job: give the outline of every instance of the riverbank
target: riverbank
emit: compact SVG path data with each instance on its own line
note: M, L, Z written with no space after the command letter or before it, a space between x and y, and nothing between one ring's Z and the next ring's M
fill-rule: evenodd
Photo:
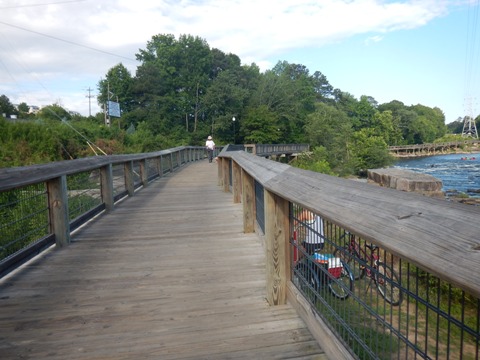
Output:
M397 159L419 158L420 157L429 157L442 155L459 154L480 154L480 149L476 147L473 149L466 150L458 149L450 151L441 152L433 153L413 153L402 155L394 153L391 153L392 156Z
M397 159L394 168L414 171L418 173L428 174L442 181L442 190L447 200L472 205L480 205L480 151L472 151L475 149L469 148L462 151L453 151L447 154L428 155Z

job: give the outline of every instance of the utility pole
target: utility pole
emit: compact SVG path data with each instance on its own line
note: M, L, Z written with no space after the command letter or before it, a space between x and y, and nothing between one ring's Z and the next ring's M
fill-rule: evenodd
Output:
M91 89L90 87L86 90L88 91L88 95L85 96L89 99L89 118L91 115L91 98L95 97L91 93L93 89Z
M109 88L109 83L107 80L107 100L104 107L105 117L105 125L108 127L110 127L110 121L109 104L111 96L110 87Z

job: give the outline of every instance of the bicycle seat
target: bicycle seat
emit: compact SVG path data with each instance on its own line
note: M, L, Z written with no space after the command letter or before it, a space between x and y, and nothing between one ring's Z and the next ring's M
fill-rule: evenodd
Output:
M369 244L365 243L365 246L372 250L372 251L376 250L378 246L374 244Z

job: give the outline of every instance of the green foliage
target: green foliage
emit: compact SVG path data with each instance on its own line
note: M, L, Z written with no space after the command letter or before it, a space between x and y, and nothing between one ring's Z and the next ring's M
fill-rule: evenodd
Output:
M461 135L463 131L464 121L464 120L460 118L455 121L446 125L447 130L446 128L447 133Z
M326 153L325 160L329 163L330 167L335 173L343 175L348 175L352 173L352 169L349 163L350 154L349 149L349 140L353 133L352 125L351 121L345 113L334 106L323 103L318 103L316 107L316 111L307 116L306 123L304 127L307 137L307 141L313 147L321 146L325 148Z
M465 139L461 134L449 133L448 133L443 136L439 138L434 141L436 143L442 143L451 142L464 141Z
M312 164L306 167L345 176L363 173L367 168L386 166L391 162L386 146L432 142L447 132L442 110L421 105L407 106L397 100L381 105L371 96L363 95L358 99L349 93L333 87L319 70L311 74L307 66L280 61L270 70L261 73L256 64L242 65L239 57L211 47L203 38L187 35L157 34L135 55L140 63L134 76L120 63L111 68L98 84L99 93L98 102L102 105L109 99L120 102L122 118L113 118L110 128L105 126L103 113L88 118L72 115L58 104L47 106L26 125L0 122L0 132L2 156L0 166L13 166L95 155L100 147L106 154L152 151L185 144L202 145L208 135L213 135L217 144L235 143L310 143L313 148L322 147L326 154L320 159L312 159ZM0 99L0 109L7 112L15 111L8 98L3 95ZM21 104L18 109L26 117L27 104Z
M24 102L23 102L18 105L18 111L24 113L28 113L29 111L29 106Z
M374 168L381 168L393 164L394 158L389 154L388 147L385 141L382 137L375 134L375 130L365 128L357 132L353 135L352 152L354 155L355 173L358 175L366 175L366 170Z
M72 117L68 111L66 110L61 106L57 104L52 104L54 105L49 105L44 107L38 112L37 117L38 119L45 120L50 120L59 121L70 120Z
M330 175L336 175L332 170L328 161L328 153L325 147L320 146L313 149L312 153L303 153L298 156L296 160L294 160L293 165L297 167L305 170L309 170Z
M46 192L44 188L44 183L39 185L34 185L23 188L0 193L0 213L3 228L0 228L1 237L0 238L0 261L5 258L26 247L44 236L48 235L48 211L46 197Z
M14 115L18 113L17 112L15 108L11 103L9 99L6 95L1 95L0 98L0 115L1 117L4 113L8 118L10 115Z
M132 91L133 79L130 73L123 64L120 63L109 70L106 75L106 78L101 80L98 84L99 95L97 98L98 104L103 108L109 100L119 102L121 112L127 112L133 110L135 106Z
M277 143L280 137L280 132L278 119L275 113L269 109L266 105L261 105L249 108L245 118L241 123L241 131L242 137L246 143L261 144L268 144Z

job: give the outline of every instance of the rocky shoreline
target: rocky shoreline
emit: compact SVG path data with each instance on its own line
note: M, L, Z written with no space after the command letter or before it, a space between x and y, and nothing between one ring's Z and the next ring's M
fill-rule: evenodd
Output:
M426 196L444 199L468 205L480 206L480 197L471 197L464 193L453 190L442 192L442 181L430 175L420 173L408 170L390 168L385 169L372 169L368 170L368 175L367 182L378 185L391 188L402 191L419 193ZM480 194L480 189L469 189L469 192Z
M465 194L466 193L459 192L455 190L450 190L445 192L445 199L452 201L470 205L480 206L480 197L471 197ZM471 193L479 193L480 195L480 189L469 189L468 191Z
M391 154L395 156L394 157L399 159L423 157L428 157L441 155L458 154L462 154L480 156L480 150L478 146L472 146L465 149L458 148L453 151L449 151L439 154L440 153L432 154L415 154L401 155ZM444 198L449 201L452 201L464 204L471 205L480 206L480 197L472 197L462 192L459 192L455 190L444 191ZM480 196L480 189L469 189L468 192L471 193L478 193Z

